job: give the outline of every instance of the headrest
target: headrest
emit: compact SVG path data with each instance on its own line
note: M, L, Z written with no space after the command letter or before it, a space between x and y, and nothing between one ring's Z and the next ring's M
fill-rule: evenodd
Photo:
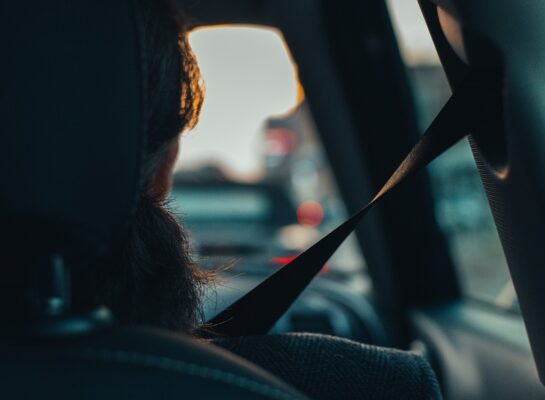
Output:
M1 233L0 253L17 252L21 255L36 252L90 251L86 257L102 252L124 232L135 202L138 186L143 125L141 61L137 24L131 0L33 0L19 1L13 0L0 3L0 45L2 56L0 63L0 226Z

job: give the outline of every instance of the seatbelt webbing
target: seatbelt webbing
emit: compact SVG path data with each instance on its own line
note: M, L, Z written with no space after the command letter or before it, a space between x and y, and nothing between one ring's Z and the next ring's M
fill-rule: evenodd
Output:
M486 100L480 82L488 77L471 71L455 91L421 138L387 181L370 202L339 226L219 314L208 322L201 332L203 337L242 336L266 334L319 272L340 245L353 231L367 211L409 176L420 170L468 134L475 118L479 118L479 108Z

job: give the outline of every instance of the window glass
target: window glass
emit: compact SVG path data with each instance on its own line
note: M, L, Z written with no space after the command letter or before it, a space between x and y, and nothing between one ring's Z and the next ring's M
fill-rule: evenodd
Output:
M197 223L216 223L221 220L238 221L255 221L259 223L267 221L272 213L272 205L270 199L258 190L253 189L245 190L214 188L206 190L199 188L187 188L179 187L174 189L172 194L177 207L180 212L184 210L187 211L186 222Z
M446 235L453 259L457 267L463 291L470 298L481 300L509 309L518 309L516 297L497 232L468 141L464 139L432 163L429 168L435 200L435 212L438 223ZM447 100L451 92L417 2L402 0L388 0L389 7L414 96L420 130L424 131Z
M276 30L252 27L215 27L198 29L190 34L190 41L199 62L206 87L206 95L199 123L195 129L183 135L170 203L189 231L202 266L214 268L229 264L235 273L248 272L268 274L289 261L345 219L348 214L338 194L333 177L297 76L297 71L281 35ZM364 259L356 241L352 236L337 252L323 270L322 278L356 281L363 276Z

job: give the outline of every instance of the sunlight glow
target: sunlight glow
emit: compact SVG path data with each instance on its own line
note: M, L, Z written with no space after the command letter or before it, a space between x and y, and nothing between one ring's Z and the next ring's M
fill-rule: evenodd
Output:
M282 37L278 31L267 28L245 26L243 27L211 27L198 29L190 34L190 42L199 62L206 87L206 94L199 123L193 131L185 134L182 141L181 152L177 166L178 169L192 169L207 164L218 165L240 178L246 180L258 175L262 168L262 157L265 140L265 135L262 128L264 122L268 117L286 114L300 101L302 96L297 77L297 73Z

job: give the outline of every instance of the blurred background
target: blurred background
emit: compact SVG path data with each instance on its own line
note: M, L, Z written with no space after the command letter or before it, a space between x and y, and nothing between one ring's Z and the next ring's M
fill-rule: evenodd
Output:
M280 33L272 29L254 26L232 27L221 26L195 30L189 39L199 61L206 87L206 96L198 127L183 136L170 204L190 233L196 257L205 269L229 267L229 276L236 277L246 274L265 277L292 259L348 217L348 212L339 194L297 75L297 69ZM433 186L436 217L448 240L466 296L508 309L517 310L516 299L500 244L468 143L465 139L429 166ZM418 111L420 131L424 131L450 95L450 90L416 2L389 0L389 4ZM352 236L337 252L323 270L318 279L339 282L352 290L365 292L370 284L366 275L365 256ZM223 284L240 294L245 290L227 277ZM227 302L216 299L214 313Z

